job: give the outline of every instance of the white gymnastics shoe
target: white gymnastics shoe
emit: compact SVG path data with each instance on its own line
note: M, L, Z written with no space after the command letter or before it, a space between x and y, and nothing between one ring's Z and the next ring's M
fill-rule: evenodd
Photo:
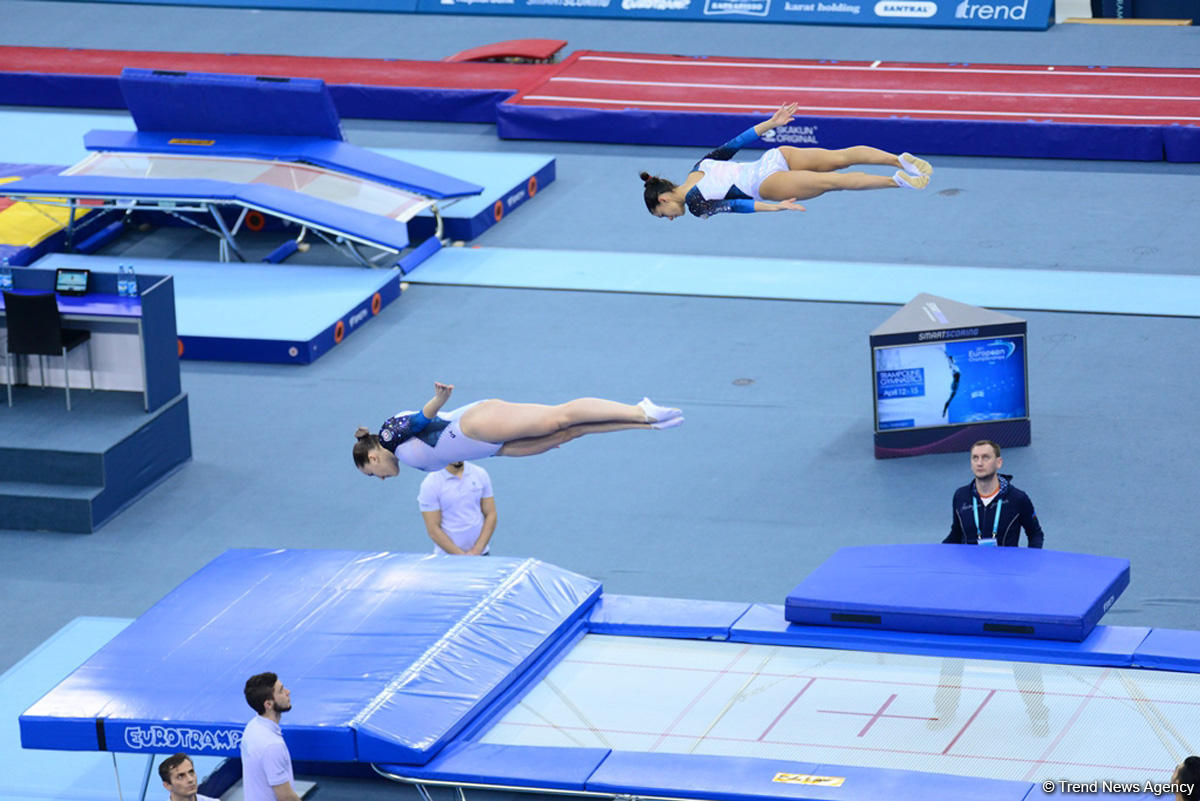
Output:
M685 418L681 415L662 420L651 424L651 428L659 430L673 428L682 425Z
M647 422L653 424L652 427L657 428L663 428L658 424L667 422L673 419L682 417L682 411L677 408L660 406L652 402L648 397L645 397L636 405L642 410Z
M893 175L893 180L898 187L907 188L918 190L922 190L928 185L930 178L926 175L910 175L903 171L898 171Z
M909 153L905 152L898 157L902 167L908 173L912 175L918 175L931 176L933 172L933 168L929 162L916 157Z

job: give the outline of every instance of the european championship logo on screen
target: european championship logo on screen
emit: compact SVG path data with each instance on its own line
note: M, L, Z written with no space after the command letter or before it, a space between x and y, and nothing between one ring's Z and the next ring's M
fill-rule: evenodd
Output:
M929 427L1022 418L1027 417L1024 336L1017 336L883 347L875 349L875 371L877 431Z

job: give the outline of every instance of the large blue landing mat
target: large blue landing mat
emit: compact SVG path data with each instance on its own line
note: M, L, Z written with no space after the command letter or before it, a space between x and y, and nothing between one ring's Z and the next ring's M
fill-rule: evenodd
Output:
M253 715L241 694L245 679L262 671L275 671L292 691L293 708L282 723L293 760L426 763L587 611L601 592L598 582L531 559L474 559L376 552L247 549L227 551L185 581L30 708L20 718L22 744L28 748L158 753L177 751L220 756L237 755L243 726Z
M5 721L0 733L0 801L46 801L108 801L116 796L116 776L126 791L139 787L144 775L147 756L119 755L115 770L112 755L100 753L68 753L22 749L16 721L21 712L128 626L133 620L122 618L79 617L73 620L0 676L0 720ZM197 757L194 762L198 777L202 779L214 771L223 760L212 757ZM152 790L159 786L156 772L151 779Z
M189 359L268 363L308 364L319 358L360 328L400 295L401 273L397 270L338 267L205 262L51 253L32 265L38 268L79 267L102 272L116 272L119 264L131 264L137 273L174 276L176 316L181 358Z
M887 630L1083 641L1129 583L1129 560L1094 555L1025 548L1004 548L935 544L841 547L786 596L785 618L792 623Z
M500 248L445 249L424 263L409 281L436 284L751 298L891 304L907 304L915 295L926 292L987 308L1200 317L1200 276L960 267L939 267L869 263Z

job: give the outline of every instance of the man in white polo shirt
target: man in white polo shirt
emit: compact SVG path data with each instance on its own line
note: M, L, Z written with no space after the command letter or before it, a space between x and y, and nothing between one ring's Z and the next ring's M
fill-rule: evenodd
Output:
M435 545L435 553L475 555L487 555L490 540L497 524L497 515L490 477L484 469L474 464L460 461L427 475L420 487L418 502L429 535Z
M245 801L301 801L292 784L294 780L289 752L282 736L279 723L281 715L291 709L290 692L272 671L253 676L247 680L244 690L246 701L258 714L246 725L240 747L243 773L243 794Z

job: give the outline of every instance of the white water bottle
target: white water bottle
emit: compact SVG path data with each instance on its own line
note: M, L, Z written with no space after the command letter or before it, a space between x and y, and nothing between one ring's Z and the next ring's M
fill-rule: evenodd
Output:
M8 291L13 289L13 282L11 270L8 257L4 256L0 262L0 290Z
M138 297L139 293L136 275L132 263L126 266L126 275L127 289L126 293L128 297Z

